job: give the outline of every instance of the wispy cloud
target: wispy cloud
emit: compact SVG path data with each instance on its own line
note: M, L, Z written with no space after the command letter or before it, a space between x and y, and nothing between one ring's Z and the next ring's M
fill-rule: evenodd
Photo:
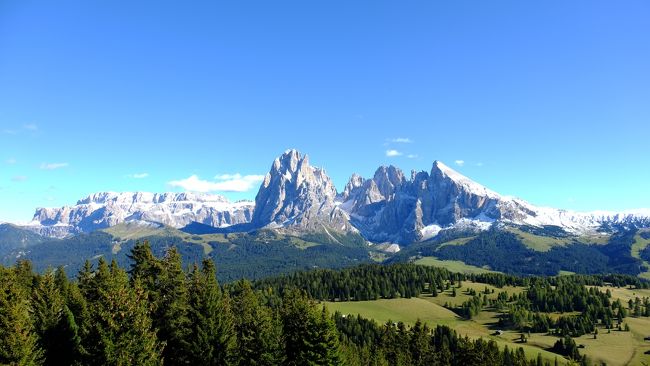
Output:
M20 176L15 176L10 179L14 182L23 182L27 180L28 178L29 177L22 175L18 175Z
M477 168L478 167L481 167L485 165L483 164L485 163L480 162L476 163Z
M407 158L411 159L415 159L419 157L417 154L410 154L406 156L408 157Z
M69 166L69 163L42 163L40 167L40 169L45 170L54 170L64 168Z
M390 150L386 150L385 155L388 157L395 157L403 155L403 153L397 150L391 149Z
M247 192L256 187L264 179L263 175L244 175L238 174L222 174L215 177L216 181L202 180L196 175L192 175L185 179L172 181L168 183L171 187L177 188L181 188L187 191L200 192Z
M455 160L455 164L462 167L463 166L465 165L465 161L463 160Z
M395 144L410 144L414 141L407 137L392 137L394 138L386 139L386 142L391 142Z
M14 158L8 158L10 159L6 159L5 162L6 164L13 165L17 163L17 160Z
M146 173L139 173L131 174L127 175L128 178L139 179L143 179L149 177L149 174L145 172Z
M410 143L414 142L409 138L403 137L398 137L396 138L392 138L387 140L388 142L397 143Z
M28 131L34 133L38 131L39 129L37 125L33 123L27 123L29 124L25 124L21 127L7 128L2 130L2 133L5 134L14 135L18 135L26 131Z

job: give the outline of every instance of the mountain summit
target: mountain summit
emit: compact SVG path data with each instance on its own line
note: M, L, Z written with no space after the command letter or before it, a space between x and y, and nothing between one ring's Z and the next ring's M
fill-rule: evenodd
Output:
M310 166L308 155L302 155L296 150L288 150L279 157L275 159L256 196L252 222L255 227L286 228L316 230L326 227L332 228L338 231L346 231L352 229L348 222L347 215L337 207L335 200L337 196L336 188L323 169Z

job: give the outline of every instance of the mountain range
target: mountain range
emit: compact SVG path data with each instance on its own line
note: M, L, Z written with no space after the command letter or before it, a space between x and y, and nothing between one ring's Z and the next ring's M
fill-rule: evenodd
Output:
M288 150L274 160L260 186L254 201L231 202L221 195L194 193L98 192L65 207L37 209L31 222L21 225L0 224L0 264L10 265L21 259L30 260L37 271L61 266L72 276L88 260L93 264L103 257L128 267L130 251L138 241L148 240L155 255L161 256L172 246L177 248L186 264L196 263L205 258L215 260L222 280L254 278L316 268L337 268L372 262L411 262L458 266L469 271L494 271L524 275L556 275L563 272L586 273L625 273L650 280L650 210L617 213L603 212L582 213L535 206L521 199L501 195L471 180L438 161L433 162L430 170L406 173L394 166L381 166L368 179L354 174L339 192L324 169L312 166L308 157L295 150Z
M331 236L335 233L357 233L371 243L396 243L403 246L429 239L450 231L484 231L495 225L524 225L536 227L554 226L576 235L594 234L600 231L611 231L614 226L650 227L650 209L625 212L597 212L581 213L558 209L538 207L518 198L503 196L473 181L438 161L434 161L430 171L411 172L408 176L396 166L380 166L372 177L366 179L354 173L340 193L324 169L311 166L308 157L295 150L288 150L274 160L259 189L254 202L246 201L231 202L221 195L193 193L99 192L78 201L75 205L58 208L39 208L25 228L45 236L59 238L108 228L123 223L145 221L181 228L199 224L226 232L247 231L264 228L297 235L308 233L323 233Z

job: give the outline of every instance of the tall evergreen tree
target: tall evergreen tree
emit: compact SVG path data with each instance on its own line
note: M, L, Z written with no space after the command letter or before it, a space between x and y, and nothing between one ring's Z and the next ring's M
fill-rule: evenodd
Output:
M39 337L39 343L45 354L45 358L48 365L71 365L78 361L81 354L80 339L77 326L73 315L65 304L65 300L59 287L68 285L60 275L55 275L52 271L48 271L44 275L37 278L35 287L32 296L32 311L36 332Z
M141 242L137 241L128 257L132 262L131 267L129 271L132 281L139 278L144 288L150 291L154 291L157 285L156 282L161 270L161 262L153 254L148 240Z
M126 272L118 268L115 262L111 263L110 271L105 261L100 261L93 280L96 287L96 298L89 300L92 327L90 331L90 339L95 343L93 349L89 350L90 357L87 363L107 365L159 365L163 362L161 358L162 348L153 329L147 305L147 293L137 279L131 288Z
M162 354L167 365L181 365L186 363L188 356L186 337L190 334L189 319L189 304L186 277L182 267L182 258L175 247L170 247L161 263L157 283L153 315L154 325L158 332L159 339L167 344Z
M233 299L235 314L235 329L237 342L236 357L235 363L240 366L247 365L275 365L280 364L280 352L281 330L269 308L261 306L259 298L253 290L249 281L243 280L235 284L235 295Z
M320 312L314 302L306 298L304 294L297 291L289 291L283 299L283 304L281 312L286 356L285 365L336 365L341 364L340 353L338 341L338 333L331 318L325 308Z
M204 259L201 270L195 266L190 275L190 291L189 298L190 308L189 315L191 332L187 338L187 346L190 353L190 363L205 365L233 365L234 352L236 345L234 326L234 321L230 305L230 299L227 293L222 293L216 278L216 270L213 262L209 259Z
M19 281L15 270L0 268L0 364L6 364L24 366L41 365L43 353L38 344L38 339L31 322L29 314L29 305L28 294L23 286Z

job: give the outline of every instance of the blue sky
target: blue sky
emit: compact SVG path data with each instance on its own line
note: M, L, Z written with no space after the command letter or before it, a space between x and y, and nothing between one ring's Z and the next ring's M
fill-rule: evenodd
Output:
M394 164L406 170L428 170L436 158L499 193L518 196L535 204L579 210L650 208L650 71L650 3L646 1L357 1L58 1L0 0L0 220L29 220L36 206L62 206L95 191L181 191L169 182L189 182L202 189L218 190L232 199L255 197L258 175L266 174L274 157L291 147L309 154L314 165L324 166L340 190L353 171L369 177L380 164Z

